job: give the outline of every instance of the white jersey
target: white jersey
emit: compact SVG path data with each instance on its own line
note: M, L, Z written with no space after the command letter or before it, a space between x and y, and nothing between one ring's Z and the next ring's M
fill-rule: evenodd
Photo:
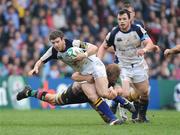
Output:
M118 26L113 29L106 37L106 41L108 45L109 46L113 46L116 52L115 55L117 56L118 60L120 66L123 67L129 66L133 64L139 64L143 63L144 59L144 57L141 57L137 55L137 50L142 48L141 45L141 41L145 40L145 39L149 38L149 37L144 29L139 25L131 25L131 29L130 30L126 32L122 32L119 28Z
M85 52L88 47L88 43L83 42L79 40L71 40L65 39L65 43L66 47L64 51L62 52L57 51L54 47L50 47L46 53L40 58L43 62L44 63L48 62L49 60L54 59L60 60L67 64L68 65L74 69L72 70L79 72L84 75L91 74L96 78L99 77L106 76L106 72L104 64L101 61L96 55L92 55L87 58L83 59L82 61L78 61L78 62L73 59L68 55L67 50L71 47L79 47L83 49ZM98 72L101 71L102 69L102 72Z

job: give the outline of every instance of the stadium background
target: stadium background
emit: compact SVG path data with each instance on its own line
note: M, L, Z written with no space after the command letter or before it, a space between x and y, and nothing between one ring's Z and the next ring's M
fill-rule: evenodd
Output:
M119 9L123 8L123 0L1 0L0 3L0 82L0 108L14 108L18 109L41 108L56 108L31 98L18 103L15 98L17 93L26 83L31 85L35 89L40 87L52 92L61 91L67 87L72 81L69 77L72 75L72 69L61 62L53 61L48 63L42 68L42 72L38 75L34 77L27 77L27 72L32 68L34 64L39 58L50 46L48 39L49 32L55 29L59 29L62 30L67 38L78 39L88 42L93 43L98 46L102 43L105 36L117 23L116 20L116 15ZM161 49L161 53L145 55L150 69L150 76L151 88L149 109L160 109L165 108L172 109L174 101L173 99L174 89L177 84L180 83L180 55L176 55L171 59L163 57L163 50L174 47L178 44L180 44L180 0L131 0L134 6L136 14L136 19L144 22L145 28L154 42L159 45ZM86 103L82 105L77 105L67 106L63 108L90 108ZM105 64L112 63L112 54L106 54L104 60Z

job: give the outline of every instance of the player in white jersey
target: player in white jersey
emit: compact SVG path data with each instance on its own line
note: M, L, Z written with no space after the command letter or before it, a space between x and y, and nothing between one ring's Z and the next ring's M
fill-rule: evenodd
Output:
M129 3L131 2L126 1L128 2L124 2L124 9L127 9L129 11L130 15L131 24L134 24L142 27L143 29L144 27L144 23L142 21L138 20L135 19L135 12L133 6ZM130 90L130 94L128 95L132 95L130 96L134 98L130 98L131 102L132 100L135 107L136 111L132 113L132 120L133 122L136 118L137 120L138 114L139 104L138 97L138 93L137 95L136 90L135 92L131 86ZM110 106L111 110L115 113L116 113L118 108L120 110L117 112L121 112L119 114L122 118L127 119L126 110L119 105L118 104L117 102L112 101ZM126 85L126 83L123 83L123 79L122 81L122 86L123 88L127 88ZM118 63L118 59L116 55L115 58L114 62L117 63ZM112 54L114 52L113 48L109 48L108 51L110 50Z
M113 46L114 50L115 50L115 54L118 58L118 63L121 69L121 75L120 75L123 82L121 83L125 84L124 90L128 93L123 96L129 96L129 94L130 82L134 87L137 94L140 95L139 113L139 117L138 120L141 122L147 122L146 115L146 113L148 105L149 87L148 74L148 67L144 59L144 55L146 52L155 51L159 51L159 48L153 44L151 40L144 29L140 26L135 25L131 24L130 15L129 11L125 9L119 11L118 16L118 26L109 33L108 34L102 45L100 47L97 56L102 59L106 50L110 47ZM142 46L143 43L145 47Z
M83 91L88 98L95 104L97 104L97 101L100 108L102 112L103 110L105 114L110 115L109 117L111 117L113 123L117 121L115 116L110 113L112 113L104 102L99 98L102 97L110 99L116 99L116 101L121 102L119 103L126 104L126 100L118 96L117 95L116 91L111 87L111 91L108 87L108 83L105 66L104 65L99 58L95 56L97 50L96 46L89 43L85 43L80 41L81 40L72 40L64 39L64 34L60 31L54 31L50 34L49 39L52 44L52 48L51 46L46 53L37 61L34 67L29 73L29 75L33 75L34 73L38 73L41 65L52 59L58 59L62 61L73 68L75 71L80 73L83 75L89 75L91 74L95 80L94 84L91 84L87 82L82 83L81 86ZM83 53L78 54L75 59L70 58L69 54L68 54L67 50L73 46L82 48L86 51ZM79 81L84 81L84 80L80 78ZM101 101L100 103L98 102ZM122 123L121 121L120 124Z

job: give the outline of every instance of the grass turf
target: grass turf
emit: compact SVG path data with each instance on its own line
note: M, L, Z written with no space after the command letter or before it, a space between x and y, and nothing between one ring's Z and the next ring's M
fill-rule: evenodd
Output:
M0 110L0 135L117 135L174 135L180 135L180 112L170 111L148 111L148 115L151 121L150 123L146 124L137 124L139 123L134 124L129 121L122 125L112 126L106 125L101 119L95 111L91 110L34 110L28 111L6 110Z

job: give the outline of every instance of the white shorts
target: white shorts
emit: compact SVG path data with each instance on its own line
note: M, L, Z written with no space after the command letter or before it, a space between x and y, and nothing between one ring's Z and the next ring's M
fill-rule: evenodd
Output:
M95 78L94 79L102 77L107 77L105 65L103 63L98 57L93 57L93 59L91 59L91 62L84 65L83 70L82 69L81 74L86 75L90 74L91 75Z
M148 79L148 66L146 62L144 61L143 63L139 64L133 64L129 66L123 67L121 67L121 72L120 76L121 80L127 80L131 82L129 83L137 83L142 82Z

